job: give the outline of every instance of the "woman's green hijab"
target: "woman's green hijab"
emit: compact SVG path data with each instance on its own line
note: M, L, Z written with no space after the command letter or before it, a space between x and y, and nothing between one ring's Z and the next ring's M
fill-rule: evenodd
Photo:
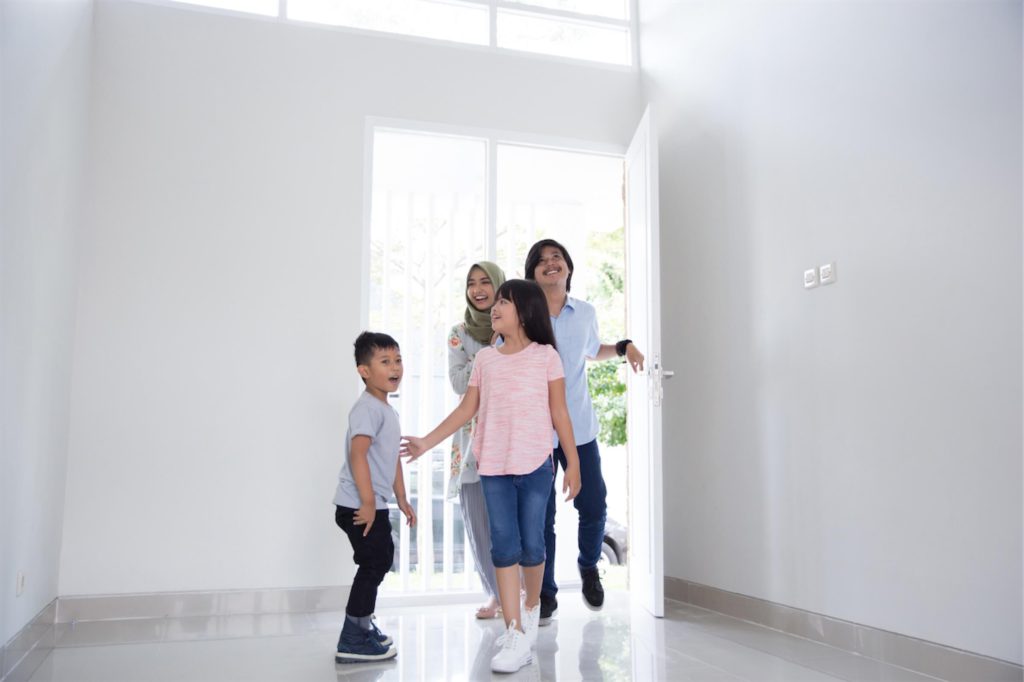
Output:
M477 309L473 304L468 295L468 285L465 289L467 305L465 316L465 327L470 336L481 343L489 346L493 333L491 324L490 309L483 311ZM467 273L467 281L471 272L475 268L481 269L490 279L495 291L505 282L505 275L501 268L493 262L485 261L480 261L473 264Z

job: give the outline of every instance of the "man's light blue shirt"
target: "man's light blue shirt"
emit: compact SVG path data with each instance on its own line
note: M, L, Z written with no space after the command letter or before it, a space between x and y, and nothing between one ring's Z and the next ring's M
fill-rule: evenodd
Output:
M559 315L550 317L565 376L566 396L567 405L577 446L597 439L599 431L599 423L591 401L586 371L587 358L596 358L601 346L595 308L588 303L569 296ZM555 445L559 441L556 434Z

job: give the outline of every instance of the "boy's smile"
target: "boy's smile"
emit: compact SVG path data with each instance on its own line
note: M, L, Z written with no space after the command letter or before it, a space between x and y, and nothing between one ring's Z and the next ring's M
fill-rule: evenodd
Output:
M371 359L367 365L358 365L358 372L365 381L367 390L380 399L386 400L387 394L397 391L403 375L403 366L399 348L386 348L384 349L376 349Z

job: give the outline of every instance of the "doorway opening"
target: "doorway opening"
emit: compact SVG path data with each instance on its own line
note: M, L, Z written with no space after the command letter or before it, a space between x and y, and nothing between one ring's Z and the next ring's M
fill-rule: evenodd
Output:
M537 239L552 238L566 245L576 263L572 294L596 305L602 339L617 339L625 336L623 149L478 131L458 130L391 121L373 123L368 129L370 156L368 295L366 320L370 328L392 334L401 344L406 373L399 393L391 400L401 417L403 433L424 434L438 424L458 403L447 372L447 340L450 329L462 319L465 306L465 280L469 267L478 260L492 260L510 277L522 277L526 252ZM411 532L395 509L391 510L396 539L395 564L381 589L392 594L479 592L480 587L460 510L448 497L450 442L450 438L406 468L407 490L420 522ZM608 519L603 565L605 589L628 589L628 553L625 367L614 361L588 365L591 393L601 424L602 467L608 490ZM578 516L570 503L559 501L556 528L560 541L556 561L556 580L564 587L578 585L576 534Z

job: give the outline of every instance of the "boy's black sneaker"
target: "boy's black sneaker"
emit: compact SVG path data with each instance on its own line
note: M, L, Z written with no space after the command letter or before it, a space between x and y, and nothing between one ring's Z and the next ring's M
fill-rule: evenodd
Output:
M335 659L336 663L344 664L386 660L394 657L398 654L396 648L381 644L371 630L365 630L351 621L346 617L338 643Z
M552 619L557 612L558 608L557 599L552 595L541 593L540 598L540 609L539 626L545 626L550 625Z
M586 605L590 609L594 611L602 610L604 599L604 591L601 582L598 568L594 567L589 569L580 569L582 581L582 591Z

